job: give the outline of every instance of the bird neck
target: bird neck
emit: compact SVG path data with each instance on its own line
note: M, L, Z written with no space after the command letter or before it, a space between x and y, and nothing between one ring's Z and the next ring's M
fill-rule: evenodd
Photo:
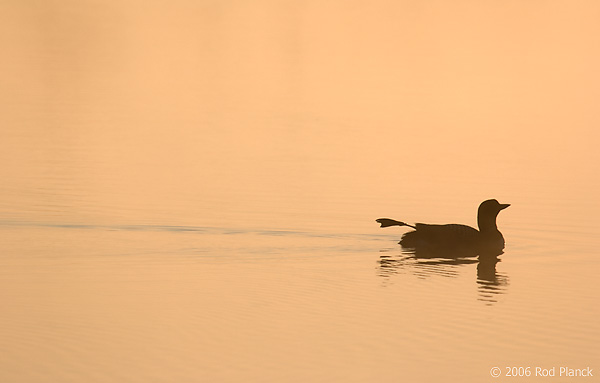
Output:
M479 230L481 233L485 233L496 232L498 231L496 223L496 216L480 215L478 215L478 224Z

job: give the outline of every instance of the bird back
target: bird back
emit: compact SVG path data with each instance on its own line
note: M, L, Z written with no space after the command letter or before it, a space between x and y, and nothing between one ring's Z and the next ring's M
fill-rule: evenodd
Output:
M456 224L436 225L417 223L416 230L404 234L400 242L403 247L410 248L415 248L419 247L423 248L432 247L450 249L467 244L473 244L479 241L480 235L479 231L471 227L464 225Z

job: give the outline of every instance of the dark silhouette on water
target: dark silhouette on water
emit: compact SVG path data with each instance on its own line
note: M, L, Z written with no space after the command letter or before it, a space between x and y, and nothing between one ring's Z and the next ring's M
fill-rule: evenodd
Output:
M509 204L501 204L495 199L483 201L479 206L477 219L479 230L473 228L469 226L457 224L434 225L419 223L413 226L403 222L387 218L380 218L376 220L382 227L397 226L406 226L416 229L403 235L399 244L410 253L419 258L457 258L481 256L494 257L503 253L505 243L503 237L496 224L496 217L500 211L510 206Z
M435 277L458 278L461 274L461 269L467 269L476 264L476 281L478 293L478 300L490 305L498 301L499 296L506 293L509 283L509 279L507 274L496 270L497 263L502 261L496 256L481 256L477 259L469 258L430 258L418 257L412 254L407 255L405 250L402 254L385 254L390 250L386 250L380 257L378 261L378 274L388 282L393 283L392 280L396 275L411 274L420 279L437 278Z

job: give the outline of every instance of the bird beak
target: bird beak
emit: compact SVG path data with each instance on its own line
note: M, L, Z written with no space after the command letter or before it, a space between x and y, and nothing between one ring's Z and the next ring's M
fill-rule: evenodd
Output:
M502 210L510 206L510 204L500 204L500 210Z

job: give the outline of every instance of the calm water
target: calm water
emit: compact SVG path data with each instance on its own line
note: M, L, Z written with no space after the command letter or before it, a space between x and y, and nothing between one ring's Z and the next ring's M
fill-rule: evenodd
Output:
M551 367L593 368L595 377L563 378L559 381L594 381L600 373L600 331L598 301L600 185L599 125L600 7L597 3L397 2L289 2L185 1L144 3L131 0L109 4L91 1L5 1L0 3L0 131L2 135L0 206L0 382L335 382L544 381L551 378L491 378L491 367ZM380 229L374 220L385 216L411 222L476 224L476 206L490 197L512 206L499 214L498 225L508 243L499 263L490 265L471 260L415 260L402 253L397 243L403 228Z

